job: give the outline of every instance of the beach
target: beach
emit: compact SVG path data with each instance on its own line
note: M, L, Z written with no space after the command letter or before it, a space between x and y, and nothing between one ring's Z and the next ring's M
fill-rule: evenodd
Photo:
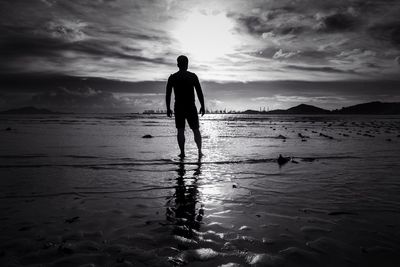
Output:
M400 266L400 179L400 116L282 115L207 114L199 120L203 137L204 157L198 158L191 130L186 130L186 159L179 160L173 119L159 114L58 114L54 115L1 115L0 120L0 228L0 266L271 266ZM279 154L288 159L282 166L277 161ZM141 138L149 134L153 138Z

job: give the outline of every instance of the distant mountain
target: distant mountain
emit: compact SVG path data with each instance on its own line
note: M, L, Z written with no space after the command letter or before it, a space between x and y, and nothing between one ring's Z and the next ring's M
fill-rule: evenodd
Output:
M372 102L360 104L342 108L343 109L331 111L334 114L355 114L388 115L400 115L400 103L387 103L376 101Z
M12 109L0 112L0 114L40 114L66 114L64 113L56 112L46 109L41 109L34 107L30 106L28 107L24 107L16 109Z
M258 111L254 110L246 110L240 113L245 114L264 114L265 112Z
M304 104L300 104L300 105L290 108L286 110L274 110L267 113L278 114L329 114L330 112L331 111L327 110L317 107L310 105Z
M310 105L304 104L300 104L300 105L284 110L281 109L269 111L265 111L247 110L241 113L248 114L298 114L329 114L330 112L331 111L327 110L317 107Z
M301 104L297 106L285 110L277 109L279 110L265 111L247 110L241 113L245 114L288 114L293 115L297 114L302 115L308 114L307 115L315 114L313 115L324 114L349 114L382 115L400 115L400 103L386 103L377 101L375 102L365 103L347 107L343 107L343 108L339 110L335 110L331 111L310 105L305 104Z

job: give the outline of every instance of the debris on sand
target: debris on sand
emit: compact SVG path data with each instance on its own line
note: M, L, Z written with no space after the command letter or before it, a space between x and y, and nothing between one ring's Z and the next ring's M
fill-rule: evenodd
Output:
M11 131L13 129L10 127L8 127L4 130L7 131Z
M290 161L292 159L289 157L284 157L280 154L277 160L277 161L279 165L283 165Z
M153 138L153 136L149 134L147 134L142 137L143 138Z
M331 140L334 139L332 136L329 136L325 134L321 133L319 135L323 137L325 137L331 139Z
M283 139L283 140L287 139L287 137L283 135L279 135L275 138L279 139Z
M311 137L303 135L300 133L298 133L298 136L303 139L309 138Z
M366 133L364 134L363 135L363 136L370 137L374 137L376 136Z
M24 226L20 228L19 227L18 231L27 231L31 229L33 227L29 226Z
M78 216L76 216L69 219L66 219L65 221L66 223L70 223L70 224L77 221L80 217Z

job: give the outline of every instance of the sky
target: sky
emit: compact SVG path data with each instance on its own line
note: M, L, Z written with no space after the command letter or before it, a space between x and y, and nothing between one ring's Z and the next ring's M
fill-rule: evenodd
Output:
M286 108L302 103L312 104L324 108L333 109L358 103L378 100L392 102L400 100L400 0L337 0L333 1L309 0L228 0L210 0L206 1L184 0L0 0L0 109L31 105L69 111L96 112L140 112L146 109L165 109L165 84L170 74L176 72L176 57L182 54L189 56L189 70L197 74L204 90L207 108L234 110L257 109L264 107L269 109Z

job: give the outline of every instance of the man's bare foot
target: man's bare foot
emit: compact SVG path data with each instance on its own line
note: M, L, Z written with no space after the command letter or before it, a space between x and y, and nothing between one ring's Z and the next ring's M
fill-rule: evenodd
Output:
M204 155L200 150L198 153L198 158L202 158Z

